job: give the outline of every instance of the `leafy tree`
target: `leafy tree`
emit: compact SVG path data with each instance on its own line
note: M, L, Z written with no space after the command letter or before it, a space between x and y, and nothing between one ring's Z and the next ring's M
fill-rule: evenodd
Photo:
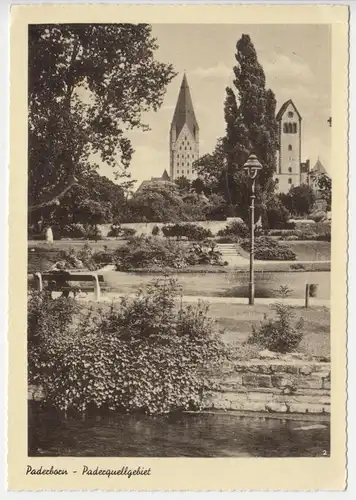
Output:
M142 221L163 222L178 221L182 218L185 219L184 212L184 204L179 192L178 187L173 183L153 182L145 186L135 193L129 203L130 210Z
M233 87L227 87L224 108L226 127L226 135L218 140L214 153L205 155L195 163L195 169L204 179L205 188L210 187L212 192L223 194L231 215L238 215L247 221L250 201L250 180L241 168L251 153L255 153L264 167L258 176L256 190L256 221L266 209L264 199L268 199L273 196L275 184L271 181L275 170L275 161L278 142L278 128L276 118L276 100L273 91L266 88L265 75L262 67L258 61L257 54L249 35L242 35L236 46L236 52L235 57L238 64L233 68L235 76Z
M283 203L290 212L297 215L304 215L310 212L315 201L315 194L313 190L308 184L302 184L291 188L289 192L280 196L280 198Z
M197 172L199 177L192 183L192 187L198 192L204 191L207 194L220 192L223 190L225 175L225 164L226 160L223 138L219 138L213 153L204 155L194 162L193 169Z
M237 51L235 57L238 64L234 68L235 79L233 88L227 87L224 109L226 125L226 136L224 141L227 163L229 194L232 203L239 205L239 215L246 219L249 202L249 180L241 168L251 153L255 153L264 168L259 174L257 181L260 186L259 193L265 193L267 189L273 192L275 186L270 181L275 171L275 160L277 147L278 133L277 122L275 117L276 103L274 93L265 86L265 75L262 67L258 61L257 54L249 35L242 35L236 46ZM257 197L257 206L259 202L258 192Z
M180 191L183 193L188 193L191 187L191 182L184 176L180 176L182 177L178 177L175 181L175 183Z
M331 210L332 187L332 181L330 177L325 173L320 173L313 178L314 182L316 186L318 194L322 197L321 198L325 200L327 204L327 210Z
M29 161L28 188L29 212L56 206L75 184L81 184L83 173L91 171L94 167L89 158L93 154L99 154L102 160L116 169L117 177L125 180L129 177L128 168L134 151L123 130L135 128L149 128L142 121L142 114L150 110L156 110L161 106L166 87L175 75L171 65L156 61L154 56L158 47L151 33L151 27L146 24L75 24L29 25L29 125L28 129L29 141L28 157Z

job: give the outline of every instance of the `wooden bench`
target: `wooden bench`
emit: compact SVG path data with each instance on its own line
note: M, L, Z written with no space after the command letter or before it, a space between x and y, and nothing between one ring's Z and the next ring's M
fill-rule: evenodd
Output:
M68 282L92 282L94 286L94 293L96 301L100 300L101 291L100 284L104 282L103 276L98 274L94 272L82 272L60 271L51 271L53 272L35 273L34 276L37 284L37 288L39 291L43 291L43 282L55 282L55 289L52 291L57 291L57 290L68 293L74 289L69 286Z

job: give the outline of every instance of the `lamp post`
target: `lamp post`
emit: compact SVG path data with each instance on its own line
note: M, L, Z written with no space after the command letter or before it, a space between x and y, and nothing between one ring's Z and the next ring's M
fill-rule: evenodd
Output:
M255 288L254 279L254 235L255 223L254 219L255 215L255 183L258 171L263 168L261 164L257 158L255 154L251 154L246 162L243 166L243 168L249 176L252 182L251 189L250 221L250 261L249 284L249 305L253 305L254 303Z

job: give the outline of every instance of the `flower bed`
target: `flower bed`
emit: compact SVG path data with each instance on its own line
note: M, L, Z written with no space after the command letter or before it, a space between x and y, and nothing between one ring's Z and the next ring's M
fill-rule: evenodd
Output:
M115 257L116 269L120 271L126 271L145 268L147 269L154 268L171 268L178 269L200 265L220 266L224 265L222 258L221 253L216 251L214 243L200 243L186 244L168 239L161 239L148 236L149 237L139 236L131 239L124 245L116 250Z
M258 260L280 260L291 261L296 260L296 255L288 245L282 244L277 241L267 237L258 237L255 241L255 258ZM250 251L250 239L243 239L240 244L244 251Z

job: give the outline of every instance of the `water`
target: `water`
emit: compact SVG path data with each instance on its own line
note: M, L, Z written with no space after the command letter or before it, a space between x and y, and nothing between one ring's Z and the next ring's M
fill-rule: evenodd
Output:
M326 300L330 299L330 272L255 272L255 294L256 298L277 297L281 285L287 285L290 290L289 297L304 299L306 283L318 285L317 298ZM249 277L247 269L246 272L210 273L177 273L176 277L182 286L184 295L190 295L236 297L248 297L248 285ZM152 279L162 277L160 274L110 272L105 274L105 280L110 290L120 293L133 293L140 287L147 285Z
M245 416L237 416L230 413L200 414L183 414L165 417L153 417L138 415L125 415L114 413L104 416L94 416L84 419L72 419L64 420L58 413L41 410L39 403L29 402L29 456L118 457L126 456L149 457L301 457L328 456L330 451L330 428L328 423L297 420L257 417L252 414Z

